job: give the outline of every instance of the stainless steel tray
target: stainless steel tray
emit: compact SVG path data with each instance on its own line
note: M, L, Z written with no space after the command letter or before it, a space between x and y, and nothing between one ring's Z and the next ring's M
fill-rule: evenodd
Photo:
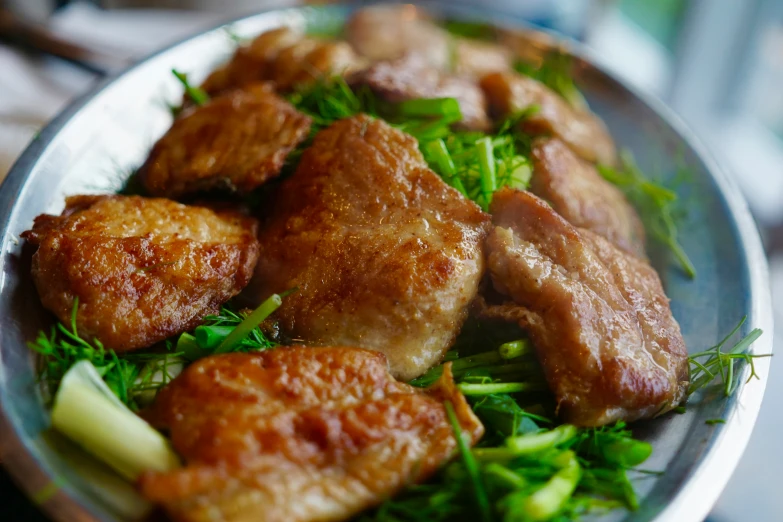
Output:
M170 72L172 66L189 73L197 82L232 52L234 45L224 28L216 28L162 51L103 84L67 108L29 146L0 188L0 230L2 234L0 292L0 429L5 465L30 495L34 495L51 517L60 521L129 519L102 492L111 487L130 493L130 487L114 483L104 469L96 469L77 451L63 451L59 441L43 434L48 423L30 354L24 344L42 328L49 328L52 318L42 308L29 277L30 252L18 238L40 212L60 212L65 195L116 191L132 169L141 163L150 147L172 122L165 103L180 100L181 90ZM657 100L637 92L601 68L586 49L573 42L559 43L575 57L575 76L593 109L603 117L620 146L631 148L644 171L669 173L684 163L693 177L678 189L690 212L681 229L681 238L699 273L695 280L689 280L659 252L651 253L672 300L672 308L692 352L708 347L730 330L743 315L749 316L744 331L757 327L766 331L753 348L756 353L772 352L772 314L766 263L758 232L736 185L709 156L673 113ZM651 442L656 450L644 468L666 472L637 481L642 507L635 513L615 511L606 520L698 522L704 518L728 480L746 446L760 406L769 367L768 358L756 364L761 380L742 385L731 399L725 400L717 390L708 390L683 413L635 425L636 434ZM280 24L325 26L343 20L351 8L345 5L317 8L289 7L238 20L230 26L235 33L250 36ZM504 22L502 15L441 2L423 4L447 17ZM705 425L705 419L726 418L725 425Z

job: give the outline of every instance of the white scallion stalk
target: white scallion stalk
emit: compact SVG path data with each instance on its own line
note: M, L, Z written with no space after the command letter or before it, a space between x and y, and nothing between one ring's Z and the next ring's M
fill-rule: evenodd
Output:
M144 471L151 470L164 472L180 467L180 461L166 438L126 407L111 391L102 380L93 365L87 361L82 361L73 366L65 375L55 396L52 418L53 427L81 446L87 451L110 466L126 478L133 481Z

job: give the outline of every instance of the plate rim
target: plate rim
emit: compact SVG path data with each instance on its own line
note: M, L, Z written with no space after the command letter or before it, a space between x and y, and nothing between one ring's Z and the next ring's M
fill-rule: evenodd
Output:
M758 229L737 183L720 164L707 146L669 106L655 95L638 89L606 67L598 54L583 44L559 33L516 20L512 23L500 18L501 11L482 12L478 7L440 0L430 1L425 0L412 2L458 17L469 11L486 21L511 29L533 29L554 38L555 43L569 53L582 60L619 85L652 111L682 139L702 162L724 201L728 216L736 227L742 255L748 267L751 326L764 330L764 335L753 344L753 353L772 353L774 328L774 320L767 262ZM761 382L742 383L727 408L726 424L716 426L704 454L684 479L683 486L667 505L654 517L655 521L680 520L703 520L712 508L731 477L748 443L760 409L769 374L770 358L762 358L755 365ZM42 155L69 122L99 94L137 68L181 45L235 23L280 11L324 8L333 9L367 6L368 2L354 1L344 1L317 7L307 5L297 0L272 0L262 9L251 14L227 19L211 27L203 29L152 53L126 68L98 81L92 88L72 101L35 136L14 163L0 186L0 243L4 248L8 241L10 220L16 207L15 202ZM40 465L18 433L4 407L7 398L4 388L0 387L0 452L11 476L32 501L36 493L34 484L47 484L53 479ZM51 500L37 504L52 520L97 520L92 512L60 488ZM725 447L734 447L734 452L726 452L723 459L714 458ZM5 273L0 271L0 291L4 288ZM0 380L5 377L4 366L0 360ZM742 419L737 414L738 410L744 410ZM746 367L742 373L745 378L748 371ZM372 4L397 2L370 2ZM712 487L702 487L708 482Z

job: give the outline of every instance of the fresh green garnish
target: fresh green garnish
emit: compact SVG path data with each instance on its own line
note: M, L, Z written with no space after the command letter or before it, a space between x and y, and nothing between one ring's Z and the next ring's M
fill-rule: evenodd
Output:
M738 382L735 377L737 370L736 366L739 361L743 361L749 365L751 372L746 382L750 381L754 377L759 378L755 371L754 359L762 357L770 357L771 354L756 355L748 352L750 345L762 335L762 330L755 328L727 350L722 350L728 341L736 335L746 321L745 316L734 329L716 345L706 350L689 356L691 384L688 391L689 395L705 387L718 378L722 384L725 397L730 396L736 389Z
M597 167L602 176L622 190L638 211L647 231L658 241L667 247L673 254L688 277L692 278L696 277L696 270L678 239L678 232L674 217L674 207L677 201L677 194L669 189L651 181L643 174L636 164L632 155L629 151L621 151L621 166L617 168L601 165Z
M151 470L165 472L179 467L180 462L167 439L129 409L117 397L114 391L108 388L96 368L88 360L81 360L67 371L55 396L51 416L52 426L114 469L130 481L136 480L141 473Z
M443 22L444 27L451 35L460 37L487 41L493 39L496 34L496 28L492 25L487 23L450 20Z
M721 424L725 424L725 419L721 419L717 418L719 419L709 419L705 421L705 424L712 425Z
M176 349L168 340L160 351L117 355L114 351L104 348L100 341L89 342L79 336L76 326L78 299L74 303L70 325L56 324L48 335L41 330L36 341L27 344L30 349L42 355L39 379L46 382L50 393L55 393L65 375L73 366L82 361L90 362L112 391L122 403L135 410L150 402L159 390L179 374L186 363L214 353L243 352L261 350L276 347L277 343L270 340L257 325L273 312L281 296L274 295L248 316L234 312L228 307L223 307L219 315L206 317L203 324L190 333L182 333L176 343Z
M366 87L353 89L340 77L326 81L317 82L305 90L291 94L288 99L293 105L313 119L311 136L338 120L362 113L375 117L381 117L397 128L414 136L429 166L449 184L470 199L487 209L494 190L508 186L523 189L528 186L532 171L529 159L529 139L520 132L514 123L530 113L518 115L503 124L493 133L459 131L452 128L452 124L462 119L458 101L452 98L406 100L398 104L389 104L379 99Z
M35 341L27 344L30 349L42 355L39 379L46 382L50 393L54 394L67 372L80 361L89 361L119 400L134 409L138 409L140 405L138 401L145 395L162 387L178 374L182 367L181 353L172 352L168 345L165 351L154 353L118 355L112 351L105 349L99 341L88 342L79 336L76 326L76 320L78 309L78 299L75 299L69 327L57 322L48 335L42 330Z
M520 73L530 77L542 83L563 97L572 106L581 110L586 110L588 106L584 97L574 83L572 73L572 58L568 55L555 51L551 51L543 58L539 64L535 64L519 61L515 64L515 69Z
M191 85L186 74L172 68L172 73L180 82L184 87L186 95L192 100L195 105L200 106L208 102L210 98L206 91L198 87Z

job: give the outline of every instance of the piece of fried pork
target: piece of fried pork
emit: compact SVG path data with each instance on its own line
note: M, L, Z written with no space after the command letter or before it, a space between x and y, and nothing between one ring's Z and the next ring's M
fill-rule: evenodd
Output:
M367 85L375 94L392 103L397 103L412 99L455 98L459 103L463 119L457 124L461 129L484 131L490 130L490 121L487 114L487 103L483 92L476 82L469 79L440 71L432 67L418 54L410 54L396 60L379 62L354 76L350 81L354 85Z
M148 472L140 478L140 489L147 498L163 505L174 520L185 522L320 522L345 520L385 500L405 486L429 478L456 451L456 443L444 404L452 403L461 429L475 444L484 429L453 382L449 368L434 387L422 390L393 380L383 354L356 348L334 347L292 347L251 354L240 353L208 357L190 366L160 393L147 416L154 426L169 432L174 447L184 460L186 467L167 473Z
M312 344L358 346L382 351L387 356L394 376L409 381L440 361L460 329L485 267L483 245L490 217L448 185L427 167L414 138L364 114L334 123L316 136L313 145L305 151L296 172L282 183L258 239L265 246L249 293L258 303L269 295L294 288L299 290L286 298L277 313L281 329L293 337Z
M311 120L277 95L269 83L259 83L228 92L210 100L204 106L187 108L169 130L155 145L145 163L139 171L139 179L149 194L173 198L217 188L233 192L248 193L269 180L279 175L288 154L308 136Z
M604 237L621 249L642 258L645 258L645 232L641 219L620 190L601 176L594 165L580 158L563 142L556 138L539 138L532 144L533 173L529 190L549 203L555 211L576 227L588 229L597 234Z
M169 200L116 196L74 196L66 199L66 208L61 216L43 215L37 217L32 229L22 235L37 248L32 261L32 276L43 305L54 313L61 322L69 325L74 305L78 299L76 322L79 335L85 339L100 341L106 348L121 352L146 347L197 326L206 315L217 313L222 305L248 284L258 257L257 221L235 212L214 212L206 208L182 205Z
M423 9L408 4L373 6L358 10L347 23L345 28L347 40L359 54L373 62L395 60L411 54L418 54L428 66L442 72L450 72L470 78L478 78L490 72L510 70L512 63L512 53L499 44L454 36L435 23Z
M600 426L620 420L630 421L654 416L674 408L685 399L689 380L687 351L677 323L673 317L657 273L646 261L621 251L602 237L587 230L574 228L542 200L527 192L505 189L495 193L491 208L495 225L487 240L488 268L495 290L511 299L517 308L508 303L501 305L506 316L515 320L527 330L535 346L548 383L555 395L560 413L567 421L583 426Z
M564 142L580 156L590 162L611 165L615 163L616 153L613 141L602 121L591 112L573 107L557 93L538 81L511 71L490 73L482 78L480 84L486 94L491 116L500 119L529 110L533 110L519 123L524 131L533 134L552 134Z
M348 43L341 41L327 40L307 35L301 30L290 27L281 27L263 33L248 44L240 47L228 63L219 68L210 75L201 86L208 94L213 95L260 81L268 81L273 83L279 92L285 92L331 76L348 74L363 67L366 61L359 58Z

